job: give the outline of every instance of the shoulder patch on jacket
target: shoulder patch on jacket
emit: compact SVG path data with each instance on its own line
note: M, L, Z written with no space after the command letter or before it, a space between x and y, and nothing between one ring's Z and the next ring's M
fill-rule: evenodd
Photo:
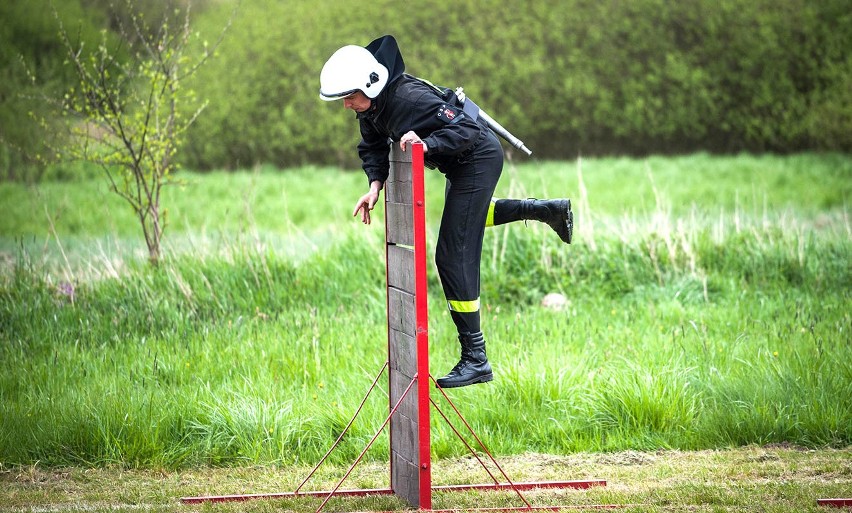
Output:
M437 117L446 123L451 124L456 122L463 118L464 114L461 110L447 104L442 104L437 113Z

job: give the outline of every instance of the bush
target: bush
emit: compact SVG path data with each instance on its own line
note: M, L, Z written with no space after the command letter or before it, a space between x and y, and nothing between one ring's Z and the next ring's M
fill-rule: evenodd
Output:
M314 164L356 167L357 123L336 104L318 100L319 72L326 59L343 44L364 44L387 32L398 38L409 72L445 86L462 85L473 99L520 138L541 158L570 159L579 155L762 151L852 150L852 15L845 0L810 2L799 0L712 0L603 2L536 0L517 5L495 0L460 0L447 9L399 9L399 3L377 0L352 10L333 0L261 0L243 3L215 59L203 68L191 85L210 105L189 131L181 163L193 169L242 168L264 163L285 167ZM44 149L44 132L27 114L45 112L45 102L21 100L67 89L69 75L48 0L30 0L0 5L0 15L6 22L0 32L0 62L8 76L0 89L0 178L22 179ZM127 13L106 6L106 0L77 0L56 5L71 34L80 26L80 38L97 42L99 27L114 27ZM233 13L229 2L194 1L194 27L212 43ZM156 17L162 10L155 1L138 0L139 8ZM27 78L19 56L31 66L39 80L34 85Z
M310 162L354 167L357 125L338 103L327 104L317 99L319 70L327 57L343 44L365 44L385 32L397 36L410 73L447 86L463 85L468 94L543 157L565 159L578 155L670 153L703 150L722 152L825 149L852 150L852 91L849 86L852 63L846 49L852 45L852 27L846 1L690 1L636 0L629 2L533 1L518 9L498 1L454 2L452 10L414 9L398 14L397 4L383 0L360 6L356 14L329 0L279 3L267 1L244 6L217 61L203 71L196 85L202 98L211 100L211 107L189 134L191 150L183 157L191 168L244 167L263 162L289 166ZM206 27L219 27L229 11L211 9L199 22Z

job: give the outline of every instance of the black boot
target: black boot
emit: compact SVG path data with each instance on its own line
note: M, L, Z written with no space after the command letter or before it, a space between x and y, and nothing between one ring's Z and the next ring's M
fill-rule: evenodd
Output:
M521 214L523 219L537 220L548 224L558 235L563 242L570 244L572 239L573 227L573 216L570 199L556 199L548 200L528 199L526 200L521 200Z
M463 333L459 335L459 339L461 347L461 359L451 371L444 377L437 380L437 385L441 388L452 388L487 382L493 379L492 369L486 357L484 335L480 332L474 333Z

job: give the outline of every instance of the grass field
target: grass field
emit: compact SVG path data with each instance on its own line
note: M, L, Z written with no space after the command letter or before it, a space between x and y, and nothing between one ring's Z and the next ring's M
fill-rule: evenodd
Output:
M852 442L852 329L849 200L852 189L852 158L846 155L804 155L582 160L507 165L499 196L571 196L577 213L576 244L565 246L544 226L516 224L487 233L483 263L483 322L496 375L494 383L453 391L467 418L499 455L710 449L789 443L808 448L845 448ZM280 172L267 168L243 173L183 174L187 185L168 191L167 261L155 270L145 264L142 240L128 210L98 181L47 183L34 187L0 183L0 199L7 214L0 219L0 249L4 260L0 297L0 362L7 371L0 375L0 467L18 475L28 466L173 470L202 466L307 465L317 460L342 429L385 357L382 224L364 228L351 217L352 203L367 186L363 174L307 168ZM431 360L434 375L447 371L457 357L452 325L443 307L435 271L430 269ZM357 454L387 411L387 401L372 401L331 462L338 465ZM455 458L465 453L448 430L435 421L432 450L437 458ZM433 172L427 181L430 244L434 241L443 188L440 176ZM539 307L547 292L562 292L570 302L561 312ZM387 460L387 443L381 439L367 457L372 463Z

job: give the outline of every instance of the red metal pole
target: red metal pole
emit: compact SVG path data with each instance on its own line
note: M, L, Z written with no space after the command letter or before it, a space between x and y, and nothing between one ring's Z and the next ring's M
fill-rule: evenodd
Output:
M430 393L428 341L428 302L426 268L426 252L425 196L423 144L417 143L412 145L412 192L414 235L416 333L418 387L417 392L418 404L419 476L419 507L423 510L430 510L432 506L431 499L431 488Z
M604 480L593 480L554 481L542 482L506 483L463 485L453 485L437 486L432 489L435 491L444 492L477 491L512 490L514 489L527 491L539 489L587 489L598 486L606 487L607 482Z
M431 510L431 513L461 513L466 511L487 512L491 513L502 512L525 511L547 511L556 512L566 510L590 510L617 509L636 506L637 505L589 505L535 506L505 507L483 508Z

